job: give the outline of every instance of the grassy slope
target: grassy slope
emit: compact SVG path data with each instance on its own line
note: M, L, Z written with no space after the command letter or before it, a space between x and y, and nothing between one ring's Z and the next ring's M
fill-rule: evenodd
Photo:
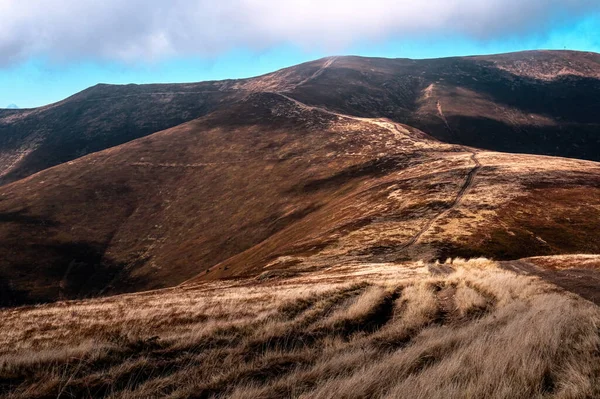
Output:
M276 94L256 94L232 109L56 167L0 188L0 249L5 256L0 260L2 303L25 303L164 287L177 284L196 276L209 279L262 273L263 268L285 268L299 264L320 267L355 261L394 261L462 255L514 259L524 256L519 243L527 243L526 256L597 251L600 197L593 194L599 188L600 170L597 163L545 157L500 154L443 144L410 127L378 119L368 120L342 116L302 105ZM577 225L562 222L568 211ZM575 211L569 204L579 204Z
M24 291L22 300L43 300L88 295L108 287L117 290L136 290L176 284L233 255L251 247L350 189L359 181L403 166L413 152L412 146L395 158L380 160L394 144L413 146L411 137L396 138L394 132L374 124L336 116L316 110L306 110L278 95L256 95L233 109L53 168L0 189L0 232L3 257L0 263L0 274L11 283L9 297ZM303 185L312 183L313 189L303 190ZM327 181L332 174L338 177Z
M473 146L490 150L518 153L544 154L600 161L600 139L597 134L599 123L596 111L600 105L595 93L600 87L600 55L592 53L539 51L482 57L461 57L427 60L388 59L353 57L340 57L312 79L288 91L292 96L306 103L325 107L347 114L370 117L385 117L417 128L443 141Z
M364 182L342 199L336 200L252 248L212 268L209 273L200 274L197 279L209 279L257 273L271 268L320 267L356 262L394 262L409 259L435 259L459 256L471 257L485 256L503 260L539 255L598 253L600 249L598 242L600 210L600 169L597 163L554 158L504 154L478 151L477 158L480 166L469 182L469 175L475 168L469 152L437 153L422 160L414 167L372 178Z
M364 264L304 273L294 276L208 283L153 292L0 311L0 392L15 398L56 397L194 397L277 398L282 397L325 398L401 397L576 398L600 396L600 361L598 357L600 310L597 306L536 279L499 269L492 261L478 260L442 265L417 263L397 264Z

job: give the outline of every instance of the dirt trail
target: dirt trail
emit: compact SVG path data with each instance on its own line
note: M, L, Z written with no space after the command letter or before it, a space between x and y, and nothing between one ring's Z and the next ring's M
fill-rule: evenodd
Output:
M309 110L315 110L342 118L345 118L373 124L386 129L391 132L395 136L408 136L407 132L405 131L394 122L386 119L366 118L358 117L340 113L316 106L307 105L289 96L279 92L270 92L268 93L278 95L292 102L302 109Z
M448 131L451 133L453 132L443 111L442 106L440 101L438 100L436 103L437 110L440 117L443 121Z
M308 105L297 100L285 94L278 92L269 92L267 93L278 95L292 102L299 107L306 110L315 110L323 112L328 114L346 118L353 119L362 119L348 115L346 115L339 113L323 108L315 106Z
M474 165L467 175L464 183L449 207L428 220L426 224L405 244L400 249L405 249L417 243L420 239L431 227L434 223L442 218L451 211L459 206L466 193L469 191L473 184L475 176L481 167L481 164L477 157L477 151L468 147L462 147L466 152L471 154L470 159ZM355 117L334 112L323 108L307 105L284 94L276 92L272 94L277 94L291 101L303 109L312 110L317 110L341 117L353 119L378 125L386 128L395 134L404 134L394 122L383 121L378 119L374 119ZM438 101L439 109L442 117L445 119Z
M475 176L481 167L481 164L477 157L477 152L468 148L464 149L471 154L470 160L474 163L474 167L469 171L463 185L457 194L450 206L427 221L427 222L407 243L402 246L403 250L417 243L420 239L431 227L434 223L442 218L451 211L459 206L464 196L472 186L474 181Z
M336 61L337 57L332 57L328 59L327 59L323 65L317 71L307 78L296 84L295 83L295 87L298 87L305 84L321 75L324 71L328 68Z

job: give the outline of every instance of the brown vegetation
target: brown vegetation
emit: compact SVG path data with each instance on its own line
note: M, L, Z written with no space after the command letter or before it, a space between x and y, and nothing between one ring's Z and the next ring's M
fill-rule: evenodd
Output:
M540 51L480 57L460 57L431 60L419 60L345 57L325 58L249 79L179 84L129 85L96 85L55 104L35 109L15 110L0 110L0 184L12 182L53 166L73 160L90 153L113 147L198 118L218 109L227 109L254 92L283 92L298 100L354 116L383 117L418 128L442 140L492 150L554 155L599 160L600 144L596 136L599 125L597 92L600 84L600 59L599 54L561 51L544 52Z
M566 255L539 257L528 258L515 261L502 262L502 267L519 273L538 276L564 289L576 293L600 306L600 255L579 255Z
M230 109L127 144L78 159L0 188L0 305L14 305L170 287L186 280L249 276L299 265L316 269L351 262L391 262L422 259L431 260L457 256L511 259L537 255L596 252L600 230L600 168L597 163L539 156L501 154L441 143L413 128L383 119L357 118L306 105L281 94L260 93Z
M600 308L600 289L600 230L600 164L582 160L493 152L436 140L507 150L553 153L597 159L598 56L563 52L421 61L350 58L328 58L253 79L186 85L97 87L41 110L0 111L0 180L14 182L0 186L0 308L0 387L0 396L11 398L87 397L378 398L579 398L600 397Z
M285 277L207 283L174 289L108 298L5 310L0 313L0 390L8 398L61 397L189 397L280 398L381 397L442 398L482 397L493 398L583 398L600 396L599 309L593 304L532 277L501 270L489 261L481 259L443 264L408 264L356 265Z

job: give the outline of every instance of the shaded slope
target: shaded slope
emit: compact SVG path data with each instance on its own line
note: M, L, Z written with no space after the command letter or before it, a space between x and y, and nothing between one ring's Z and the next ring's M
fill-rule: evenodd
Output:
M372 117L384 117L419 128L443 141L499 151L554 155L600 161L600 101L596 94L600 88L600 54L563 51L537 51L481 57L462 57L428 60L386 59L354 57L338 57L328 69L310 82L290 90L290 95L306 103L322 106L344 113Z
M57 103L35 109L9 110L0 109L0 184L5 184L30 175L41 170L157 132L206 115L218 108L226 108L256 91L279 90L307 79L322 67L321 61L305 63L299 68L280 71L251 79L230 80L177 84L115 85L100 84L85 90Z
M224 89L226 83L217 84L209 82L189 85L127 85L123 86L97 85L56 104L32 110L5 111L0 114L0 160L2 169L0 182L10 182L55 165L98 151L115 146L182 123L206 114L213 110L223 101L231 101L232 93Z

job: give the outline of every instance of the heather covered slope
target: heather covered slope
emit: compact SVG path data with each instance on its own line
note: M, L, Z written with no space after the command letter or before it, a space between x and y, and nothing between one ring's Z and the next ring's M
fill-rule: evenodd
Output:
M56 165L139 138L202 116L214 110L223 101L231 102L234 95L227 87L227 82L208 82L195 84L133 85L97 85L55 104L35 109L11 110L0 110L0 183L11 182Z
M369 398L600 398L600 171L598 133L599 55L573 52L532 52L497 56L418 61L331 57L251 79L186 85L98 86L41 110L0 110L0 398L86 397L131 398L163 397L180 398Z
M409 259L444 259L457 256L473 257L482 256L505 260L541 255L599 253L600 189L600 164L556 158L505 154L472 150L474 154L468 151L437 153L411 168L362 181L352 192L340 199L332 198L330 203L261 243L199 275L192 281L260 273L273 269L316 268L359 262L397 262Z
M381 262L483 255L501 259L565 253L599 253L600 165L594 162L535 156L502 154L442 143L416 129L381 119L361 119L310 107L281 94L256 93L230 108L168 130L49 169L0 188L0 240L3 304L17 304L173 286L189 279L214 279L223 277L257 275L269 270L330 267L351 262Z
M414 161L409 152L379 159L403 142L408 146L419 146L411 134L401 136L393 130L370 123L301 108L296 103L278 95L265 94L253 96L233 109L53 168L6 186L0 190L2 258L0 268L6 299L17 302L47 300L126 290L133 291L177 284L215 264L253 246L327 203L331 197L341 196L358 181ZM306 190L302 187L320 177L338 173L342 176Z
M336 57L323 64L325 68L311 79L289 90L291 95L303 102L358 116L384 117L416 127L443 141L499 151L552 155L594 160L598 161L600 152L600 101L596 94L600 88L600 54L564 51L534 51L501 55L473 57L459 57L427 60L385 59L354 57Z
M600 88L600 58L598 54L561 51L540 51L481 57L462 57L428 60L386 59L351 57L332 57L303 64L251 79L185 84L141 85L97 85L54 105L28 110L0 110L0 183L6 184L47 168L169 128L205 115L217 109L225 109L254 92L280 92L308 104L317 105L341 113L367 117L383 117L418 128L443 141L492 150L573 157L598 161L600 152L600 103L597 93Z

